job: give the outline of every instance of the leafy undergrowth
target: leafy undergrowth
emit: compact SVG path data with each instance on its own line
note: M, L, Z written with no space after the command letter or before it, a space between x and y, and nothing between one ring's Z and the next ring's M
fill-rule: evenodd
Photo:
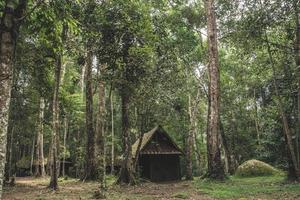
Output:
M300 184L286 183L284 176L276 175L278 176L253 177L250 178L230 177L230 179L223 182L219 182L208 180L204 180L198 179L194 181L196 188L201 192L207 194L212 197L220 199L239 199L243 200L254 199L283 199L300 199Z

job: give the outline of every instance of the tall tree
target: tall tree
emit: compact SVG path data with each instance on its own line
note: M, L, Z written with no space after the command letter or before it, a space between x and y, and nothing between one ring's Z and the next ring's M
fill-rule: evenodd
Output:
M85 175L84 179L95 179L96 177L96 173L95 152L95 135L93 123L93 96L92 77L93 55L92 51L90 47L89 46L87 50L86 67L86 132L87 136L86 153Z
M105 171L106 166L105 141L105 119L106 115L105 100L105 92L104 73L105 67L106 65L100 63L99 66L100 77L98 83L98 107L96 125L95 136L96 142L95 151L96 155L97 171L99 179L101 183L101 187L104 188L106 187L105 181L106 169Z
M209 63L208 67L209 77L209 104L208 113L207 144L208 170L207 177L214 179L218 179L222 180L225 176L224 171L221 160L220 145L219 137L220 131L220 83L219 62L218 53L217 30L216 17L215 13L214 0L206 0L205 4L206 8L207 20L208 50L209 48Z
M0 27L1 25L0 34L0 200L2 195L3 180L6 156L6 151L8 120L8 116L10 97L11 93L12 81L13 55L15 51L15 45L19 30L20 26L22 22L20 19L24 18L24 14L26 9L27 4L27 0L20 0L16 3L12 0L6 0L4 4L4 8L0 20Z
M52 110L52 115L53 120L52 122L52 126L51 155L51 162L50 173L51 177L50 181L49 188L56 190L58 189L58 165L57 167L58 161L58 151L59 145L58 145L59 125L59 92L61 76L62 60L61 55L57 55L56 57L55 78L54 93L53 97Z
M293 0L293 4L295 19L295 39L294 46L295 52L294 50L295 57L295 61L297 72L298 81L297 96L297 125L296 130L297 130L295 142L296 146L296 156L298 164L298 168L300 168L300 125L300 8L299 10L300 2L297 0Z
M283 126L283 130L288 151L288 159L291 159L290 165L293 167L289 167L294 171L292 173L296 180L300 181L300 168L298 167L297 158L294 145L293 142L293 138L289 123L288 124L288 119L284 109L283 104L282 97L280 96L279 89L277 82L276 77L275 65L269 41L267 34L265 30L265 35L267 47L267 51L272 69L273 75L273 82L275 90L275 93L277 97L277 102L279 112L282 120ZM290 170L289 173L291 173Z

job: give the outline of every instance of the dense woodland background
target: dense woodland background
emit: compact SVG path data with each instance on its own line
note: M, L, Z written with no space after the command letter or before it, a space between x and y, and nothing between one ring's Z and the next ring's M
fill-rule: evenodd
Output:
M106 167L122 163L118 181L134 184L138 182L138 171L135 167L136 161L131 161L131 144L145 133L160 123L186 153L182 163L182 174L188 179L201 175L222 180L225 174L233 174L239 165L249 159L261 160L287 172L290 179L299 179L300 175L300 0L264 0L214 1L188 0L116 0L112 1L80 0L69 1L47 0L6 0L0 2L1 63L0 68L0 119L0 158L2 169L5 163L5 178L7 182L23 168L29 169L29 175L40 176L51 175L51 187L57 189L57 176L67 176L59 163L72 163L68 176L84 179L99 179L105 188L105 175ZM215 114L215 124L208 120ZM213 103L216 97L220 105ZM211 111L216 111L213 106L218 106L217 113ZM216 57L216 65L211 61ZM218 42L214 40L217 32Z

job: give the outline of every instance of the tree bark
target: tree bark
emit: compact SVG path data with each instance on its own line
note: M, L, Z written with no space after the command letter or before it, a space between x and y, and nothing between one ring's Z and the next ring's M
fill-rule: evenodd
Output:
M96 173L95 152L95 135L93 123L93 98L92 77L92 69L93 55L90 49L89 48L87 53L86 70L86 130L87 136L86 153L85 174L85 175L84 179L93 180L97 179L96 178Z
M132 152L130 136L129 131L129 96L127 88L124 85L121 90L121 96L122 116L122 131L124 159L121 169L119 178L118 179L117 183L120 183L135 184L136 182L133 172L132 156Z
M106 186L105 175L106 177L106 171L105 144L105 119L106 115L105 102L105 84L103 79L103 75L105 67L105 65L101 64L99 66L100 76L98 84L98 108L96 126L96 144L95 149L96 155L97 171L99 180L101 184L101 188L105 188Z
M111 174L114 174L114 148L115 150L114 143L114 136L115 138L114 133L114 107L113 96L113 92L111 91L112 92L110 98L111 114Z
M38 126L37 131L37 136L36 149L36 153L35 172L35 176L37 177L41 176L45 176L44 156L43 149L43 130L44 112L45 105L44 98L42 97L40 97L39 116Z
M13 126L11 132L10 138L9 151L7 155L8 157L8 165L7 174L6 181L9 181L10 177L12 177L12 167L13 151L13 146L14 138L15 126Z
M66 174L65 173L65 165L66 157L66 153L67 147L66 149L66 144L68 129L68 121L67 114L65 114L64 121L64 133L63 146L64 150L63 157L62 174L62 175L64 178Z
M83 99L84 97L84 86L86 74L86 61L82 66L81 72L80 87L81 92Z
M35 137L33 137L32 144L31 154L30 169L30 174L32 177L33 173L33 169L34 159L35 145Z
M136 173L137 173L139 169L138 168L139 155L140 153L142 143L144 135L144 131L142 127L141 128L141 129L139 137L136 139L139 139L139 141L135 155L133 162L134 163L133 166L134 169L132 170ZM141 126L144 126L146 119L145 121L145 116L146 116L148 109L148 105L147 108L145 112L141 114ZM136 121L136 126L138 126L138 124ZM138 127L136 127L137 129L138 131ZM143 109L144 111L144 108Z
M55 83L53 99L53 111L52 115L53 119L52 126L52 138L51 143L52 145L50 153L51 154L50 171L51 178L50 181L49 188L56 190L58 189L58 170L57 172L58 166L57 167L58 159L58 144L59 124L59 92L61 76L62 59L61 55L57 55L56 61L55 76Z
M223 180L225 177L224 171L221 160L220 145L219 137L220 127L219 121L220 109L220 80L219 67L218 54L217 33L217 29L215 13L214 8L214 0L206 0L206 4L205 4L207 16L208 37L209 59L209 97L210 101L209 106L209 114L207 134L207 141L208 163L208 170L207 177L214 179Z
M293 2L295 15L295 31L296 35L295 40L294 55L295 53L295 61L297 72L298 79L297 98L297 120L296 131L297 129L295 142L296 146L296 156L298 167L299 169L300 167L300 145L299 147L300 139L300 18L299 13L300 15L299 6L299 1L294 0Z
M256 99L256 91L254 88L254 113L255 111L254 115L255 113L254 119L255 117L255 124L257 139L257 143L259 147L261 143L260 140L260 132L259 128L260 129L258 117L258 111Z
M12 79L13 56L15 49L15 44L21 23L18 19L23 16L26 9L27 4L27 0L20 0L15 8L13 0L6 0L4 4L4 9L2 15L0 19L0 65L0 200L2 196L2 190L3 184L6 154L7 134L8 122L9 104L11 95Z
M231 164L232 158L231 160L232 155L231 157L232 154L229 149L228 143L226 138L225 133L224 127L221 121L221 118L220 121L220 140L224 151L225 167L225 172L228 173L233 174L229 172L235 171L233 170L235 169L230 169L232 166L232 162Z
M197 139L198 128L197 125L197 121L195 121L195 131L193 133L194 146L195 154L196 165L198 169L198 173L196 174L201 175L202 173L201 158L201 154Z
M186 148L186 180L193 180L193 165L192 161L193 149L193 135L194 129L193 122L192 109L191 96L189 93L188 97L188 101L189 105L188 106L189 114L189 118L190 126L187 137Z

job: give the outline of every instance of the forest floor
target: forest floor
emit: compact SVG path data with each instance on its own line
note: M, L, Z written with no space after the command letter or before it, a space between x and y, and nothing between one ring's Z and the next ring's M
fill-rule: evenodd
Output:
M94 194L98 187L98 182L83 182L76 179L59 179L59 189L56 193L46 188L49 182L49 178L40 178L26 177L24 178L16 178L16 185L13 187L5 187L4 190L3 200L69 200L76 200L93 199ZM109 187L106 194L108 200L151 200L162 199L166 200L171 199L182 199L205 200L212 200L214 199L196 190L193 182L183 181L176 182L156 183L146 182L136 186L119 186L108 183ZM112 182L110 179L108 182Z
M211 200L218 199L258 200L269 199L292 200L296 199L300 200L300 184L286 184L283 177L261 177L257 178L232 178L222 183L203 180L197 178L193 181L187 181L160 183L143 183L137 186L117 186L112 184L112 178L108 182L109 188L106 193L107 199L110 200L155 200L162 199L166 200L171 199ZM46 188L50 178L37 178L28 177L24 178L16 178L16 186L12 187L5 187L4 192L3 200L75 200L94 199L93 196L99 184L95 182L82 182L77 179L59 179L59 191L54 192Z

